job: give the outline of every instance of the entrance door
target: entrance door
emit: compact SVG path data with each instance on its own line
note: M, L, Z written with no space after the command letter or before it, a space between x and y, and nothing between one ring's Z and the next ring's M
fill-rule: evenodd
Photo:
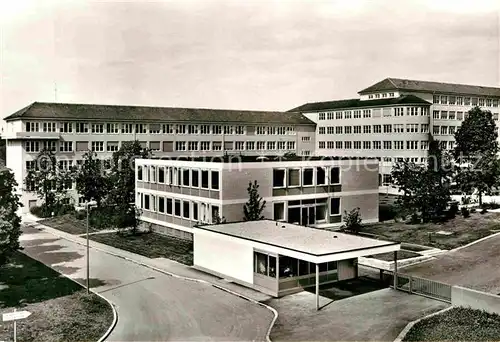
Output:
M309 208L307 207L302 207L301 210L301 225L303 226L307 226L309 221L308 216L309 218Z

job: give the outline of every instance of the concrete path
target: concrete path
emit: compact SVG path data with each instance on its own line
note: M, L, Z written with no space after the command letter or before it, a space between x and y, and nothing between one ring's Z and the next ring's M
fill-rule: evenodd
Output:
M96 249L96 244L92 243L90 253L91 287L115 304L118 312L118 323L108 340L113 341L238 341L247 340L265 341L267 331L274 316L268 309L208 285L180 279L166 275L120 257L110 255ZM80 238L72 235L73 242L64 239L47 229L40 230L27 227L20 239L25 253L85 285L85 247L77 243Z
M399 269L401 272L454 285L459 285L481 291L488 292L495 294L500 294L500 235L496 235L467 247L438 256L433 260L416 265Z
M409 322L429 314L443 309L449 306L448 304L423 297L389 289L384 289L332 302L325 298L321 298L322 309L318 312L315 311L315 298L313 293L303 292L278 299L273 299L266 302L280 312L271 336L272 341L393 341Z

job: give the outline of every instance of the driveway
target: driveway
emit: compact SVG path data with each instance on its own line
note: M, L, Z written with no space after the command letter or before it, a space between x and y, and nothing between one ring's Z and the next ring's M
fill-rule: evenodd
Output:
M467 247L438 256L433 260L412 266L406 267L400 269L401 273L411 274L417 276L447 283L453 285L459 285L478 290L496 294L500 294L500 234Z
M265 335L274 315L265 308L207 285L178 279L91 248L90 253L91 287L115 304L118 312L118 324L108 339L110 341L244 341L266 341ZM49 233L32 228L25 227L20 240L26 254L48 265L85 285L85 248L75 243L61 239Z
M303 292L278 299L272 299L266 303L277 309L279 314L277 322L272 331L271 338L276 341L393 341L409 322L448 307L448 304L423 297L389 289L383 289L335 301L322 297L320 302L323 307L320 311L315 311L315 295L308 292Z

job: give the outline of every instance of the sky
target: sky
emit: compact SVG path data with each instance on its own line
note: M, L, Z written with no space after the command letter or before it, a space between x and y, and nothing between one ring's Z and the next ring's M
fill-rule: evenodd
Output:
M249 1L182 0L166 1L0 0L0 116L4 117L35 101L264 110L287 110L304 103L356 97L358 91L387 77L393 77L494 86L500 86L500 1L478 0L413 0Z

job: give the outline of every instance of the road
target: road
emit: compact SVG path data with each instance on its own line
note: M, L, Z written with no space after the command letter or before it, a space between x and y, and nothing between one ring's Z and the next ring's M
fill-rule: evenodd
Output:
M412 266L401 268L402 273L409 274L447 283L453 285L459 285L478 290L496 294L500 294L500 234L467 247L438 256L433 260Z
M118 323L108 340L115 341L265 341L268 328L273 318L273 314L263 307L207 285L175 278L103 252L90 249L91 287L115 304L118 312ZM24 226L21 242L26 254L48 265L85 285L85 247L60 238L47 232Z

